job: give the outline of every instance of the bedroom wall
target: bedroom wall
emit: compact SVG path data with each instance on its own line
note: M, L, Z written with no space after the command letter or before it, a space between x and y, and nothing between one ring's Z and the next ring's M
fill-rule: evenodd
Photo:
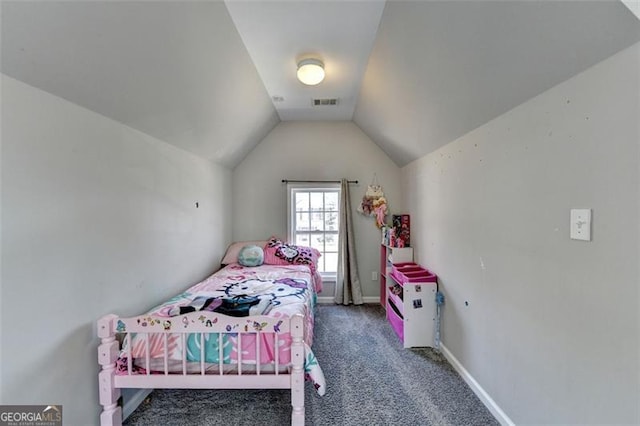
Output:
M231 207L224 201L230 199L231 171L14 79L2 76L2 335L2 404L63 404L65 424L85 425L98 423L97 356L96 320L108 312L126 316L140 314L216 270L231 236Z
M233 171L233 239L237 241L266 238L273 234L287 238L287 190L281 179L320 180L338 180L344 177L350 180L358 180L359 184L350 186L352 208L354 209L353 221L356 235L356 249L360 278L365 296L377 298L379 291L379 281L372 281L372 271L378 271L380 234L374 223L373 218L362 216L355 211L375 173L387 197L391 213L402 212L403 203L400 182L400 170L379 147L374 144L353 122L281 122ZM333 297L335 285L327 283L321 297Z
M441 335L445 346L515 424L640 424L638 397L640 393L639 244L640 47L638 43L484 125L461 138L403 168L417 259L438 274L446 299ZM569 238L570 208L593 208L592 242L576 241Z

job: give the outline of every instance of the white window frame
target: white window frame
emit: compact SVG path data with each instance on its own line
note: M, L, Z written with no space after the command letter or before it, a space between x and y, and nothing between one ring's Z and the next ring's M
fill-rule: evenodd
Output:
M340 208L339 202L340 198L340 192L341 188L339 183L287 183L287 233L288 231L287 240L293 244L296 242L295 223L293 219L296 213L293 199L295 192L319 191L323 192L334 191L338 193L338 212ZM337 272L319 272L324 282L330 283L332 282L336 282L337 276ZM317 234L324 233L324 231L309 231L308 234Z

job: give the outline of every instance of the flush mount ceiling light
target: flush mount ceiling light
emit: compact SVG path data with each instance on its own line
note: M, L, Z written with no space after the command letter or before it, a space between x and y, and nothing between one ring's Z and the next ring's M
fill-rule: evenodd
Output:
M298 63L297 77L303 84L308 85L316 85L323 81L325 75L324 68L324 64L320 60L314 59L305 59Z

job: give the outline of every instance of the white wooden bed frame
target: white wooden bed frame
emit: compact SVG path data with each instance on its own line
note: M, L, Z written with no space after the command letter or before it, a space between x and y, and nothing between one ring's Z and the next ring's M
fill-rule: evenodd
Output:
M104 407L99 419L102 426L122 425L122 409L118 404L122 388L153 389L157 388L208 389L291 389L292 425L304 425L305 418L304 397L304 347L303 343L304 319L302 315L296 315L285 321L265 316L243 317L232 317L207 311L198 311L170 318L153 317L146 315L130 318L120 318L115 315L106 315L97 321L97 332L101 342L98 349L98 358L101 369L98 377L100 404ZM238 334L238 344L240 348L242 336L254 334L257 342L261 334L272 333L277 340L277 334L290 332L291 337L291 364L279 365L279 350L275 351L275 361L268 364L269 370L265 372L265 364L260 363L260 345L256 345L256 359L244 360L239 352L235 371L229 372L222 367L230 365L222 363L222 334ZM147 334L145 366L146 374L133 374L130 338L130 333ZM164 342L164 371L159 374L150 374L149 344L148 335L157 333L161 335ZM179 335L182 340L182 371L177 373L168 371L167 338L170 334ZM200 373L187 373L187 363L194 365L192 361L187 361L185 340L190 333L199 334L201 343ZM203 340L207 333L218 333L220 351L218 368L206 368ZM121 342L126 342L127 366L128 372L124 375L116 375L116 361L121 348ZM258 331L247 326L248 320L266 324ZM243 374L243 366L251 365L252 372ZM250 365L242 361L253 361ZM288 367L284 373L281 367Z

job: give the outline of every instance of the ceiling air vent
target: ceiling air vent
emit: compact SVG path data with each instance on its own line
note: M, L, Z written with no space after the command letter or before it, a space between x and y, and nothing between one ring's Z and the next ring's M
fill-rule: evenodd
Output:
M328 98L324 99L313 99L312 104L314 106L334 106L338 104L338 99L336 98Z

